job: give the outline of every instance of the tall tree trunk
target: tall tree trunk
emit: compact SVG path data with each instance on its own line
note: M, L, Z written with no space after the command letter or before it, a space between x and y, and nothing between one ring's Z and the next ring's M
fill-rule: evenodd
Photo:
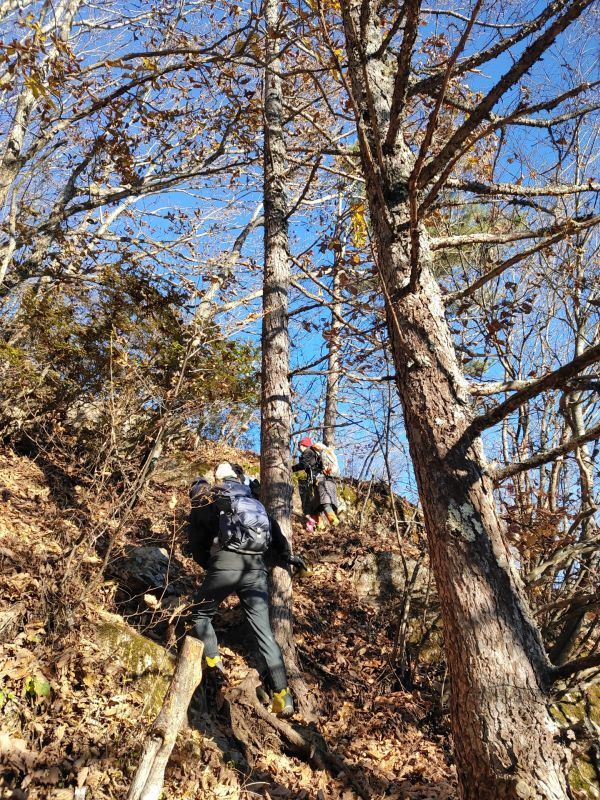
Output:
M389 118L392 87L381 60L364 56L349 9L343 9L348 55L348 69L356 104L360 146L379 272L386 301L387 322L410 449L427 528L430 553L442 608L447 659L451 680L451 710L456 759L462 795L465 800L516 800L520 798L566 799L565 751L556 741L558 730L547 708L549 665L538 630L528 612L518 576L511 565L511 556L503 535L481 441L468 429L473 413L465 381L459 365L446 319L440 289L433 275L428 236L422 225L418 231L419 272L415 287L409 291L414 243L410 237L408 183L415 157L400 136L392 149L383 150L380 134ZM377 32L373 36L366 48L377 52Z
M580 542L590 541L596 533L596 514L598 509L593 490L595 465L586 443L575 450L576 462L578 467L581 509L587 516L581 521ZM553 664L562 665L570 658L586 618L586 610L582 609L573 613L568 614L563 625L549 654ZM582 391L574 391L567 394L565 406L566 423L574 437L585 434L586 428L582 406L583 396ZM582 568L573 591L594 590L594 564L598 559L597 552L581 557ZM575 356L580 356L584 351L587 343L585 317L577 312L576 317L578 325L575 340ZM577 254L577 262L579 266L581 257ZM579 274L584 273L580 267Z
M325 408L323 426L323 443L328 446L335 447L336 443L336 427L337 419L340 373L340 339L342 304L339 299L341 290L340 271L340 264L343 260L345 252L344 246L334 249L334 258L332 270L332 286L333 298L331 308L331 316L330 331L328 339L328 364L326 382ZM338 223L336 227L336 236L341 242L341 210L341 197L338 206Z
M558 730L547 709L548 663L537 628L530 618L501 528L481 442L467 432L471 414L465 382L459 368L445 318L439 288L423 256L421 279L415 293L388 306L388 323L410 449L427 526L431 558L442 606L447 658L451 679L453 732L463 797L481 800L518 797L565 798L564 754L553 739ZM379 249L381 276L389 296L393 296L410 277L409 242L402 248Z
M288 288L290 279L290 264L288 256L288 235L287 208L284 183L286 153L282 124L283 103L280 73L281 65L278 55L280 45L279 30L281 14L279 0L265 0L266 44L264 98L264 259L261 400L261 491L266 507L278 522L288 541L292 542L291 508L292 494L290 443L291 435L291 402L289 378ZM274 634L283 652L290 683L301 709L306 710L307 692L297 663L292 624L292 584L289 570L277 567L273 570L272 583L271 614Z

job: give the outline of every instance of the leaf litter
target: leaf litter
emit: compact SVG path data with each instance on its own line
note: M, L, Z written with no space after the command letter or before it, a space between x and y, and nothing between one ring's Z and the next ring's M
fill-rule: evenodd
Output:
M31 459L6 451L0 453L0 566L3 576L0 592L0 703L3 722L0 731L0 797L15 800L111 799L125 797L137 765L143 737L152 719L145 694L133 685L122 663L104 650L96 635L102 612L121 613L141 632L164 641L172 611L164 607L164 597L137 598L136 612L118 602L117 582L107 578L91 598L84 591L96 575L100 558L92 546L82 548L75 568L66 574L62 556L80 535L81 506L86 505L86 484L74 473L79 508L72 508L51 493L44 471ZM314 569L310 577L294 583L295 632L299 658L318 712L317 727L334 753L361 776L373 798L449 800L458 796L447 721L433 674L439 672L439 663L423 665L408 689L400 685L390 668L396 612L388 608L376 610L358 597L351 569L358 556L380 550L399 551L389 512L380 511L357 536L358 517L350 513L338 530L307 535L298 514L294 525L295 550L308 557ZM293 798L297 800L352 800L358 796L344 774L319 771L293 755L266 748L252 754L252 768L242 765L234 747L235 736L213 708L205 710L214 723L203 732L189 727L181 732L166 773L164 796L170 800L193 798ZM203 572L182 550L187 502L186 478L153 483L136 509L135 520L119 534L117 553L137 544L169 544L179 593L174 604L184 609ZM230 683L242 682L248 671L246 654L225 644L223 650ZM221 638L242 620L234 602L227 602L215 625ZM256 455L225 448L220 456L256 467ZM197 460L216 461L212 442L208 453L196 453ZM108 509L93 506L86 513L100 517Z

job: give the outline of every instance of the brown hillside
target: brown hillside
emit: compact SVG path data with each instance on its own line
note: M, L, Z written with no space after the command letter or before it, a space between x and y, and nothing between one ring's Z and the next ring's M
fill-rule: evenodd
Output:
M124 798L139 758L141 743L169 681L180 623L203 570L184 554L188 478L227 457L257 470L257 455L207 444L200 450L165 463L125 523L114 516L115 501L68 467L46 458L32 459L9 452L0 453L0 556L2 561L0 678L2 712L0 797L16 800ZM247 633L235 600L228 603L216 621L229 681L224 690L204 685L192 702L189 727L180 734L166 774L164 798L325 798L384 797L440 800L456 796L444 710L439 700L443 677L429 584L425 560L413 608L411 670L399 676L391 664L399 612L398 601L375 594L368 564L380 570L399 558L400 547L387 492L383 487L346 485L344 493L350 507L339 530L307 535L298 516L294 524L295 550L310 559L314 574L295 583L296 642L309 686L318 699L319 719L315 725L296 717L293 724L302 735L318 729L332 758L319 770L308 753L301 757L282 731L253 719L240 694L254 666ZM163 584L145 588L129 567L133 547L164 548L167 567ZM419 527L407 523L409 506L398 504L404 556L413 564L423 550ZM416 660L418 638L424 643ZM105 559L106 573L98 578Z

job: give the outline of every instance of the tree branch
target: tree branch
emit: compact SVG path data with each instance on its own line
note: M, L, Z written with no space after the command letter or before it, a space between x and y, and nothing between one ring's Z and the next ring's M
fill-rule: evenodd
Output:
M470 383L469 388L470 394L475 397L484 397L507 392L520 390L526 388L536 381L537 377L532 379L507 381L488 381L481 383ZM565 386L575 391L590 390L600 392L600 376L592 374L581 376L574 376Z
M426 8L422 9L422 14L431 14L437 16L447 16L467 22L469 18L465 15L457 12L445 9ZM491 23L478 20L475 24L479 27L489 27L497 30L521 28L528 23L522 22L509 24Z
M582 611L595 611L600 605L600 590L592 594L585 592L568 597L563 600L555 600L551 603L547 603L539 608L535 609L535 614L545 614L549 611L559 611L566 608L567 616L578 614Z
M491 121L485 126L481 126L467 137L454 153L453 157L448 160L435 181L427 196L421 204L420 213L422 214L432 205L445 184L457 163L472 149L477 142L494 133L497 129L504 130L507 125L517 124L525 115L545 110L551 110L569 99L598 84L598 82L581 84L556 97L544 101L535 105L523 107L518 106L510 113L502 117L489 113L486 117ZM477 108L448 99L448 104L459 108L464 111L468 118ZM588 107L570 114L563 115L564 118L580 117L595 107ZM547 124L556 123L562 119L559 117L554 120L546 120Z
M457 74L463 74L480 66L490 60L497 57L511 47L542 28L551 18L565 7L567 0L557 0L551 3L535 18L530 22L523 25L518 31L496 43L486 50L473 54L462 61L457 68ZM443 72L441 71L414 84L411 90L411 95L422 93L431 93L436 90L443 77Z
M575 119L579 118L600 109L600 104L593 104L587 106L579 107L571 111L549 118L540 118L538 119L514 114L504 118L500 117L493 118L495 127L502 127L506 125L545 128L545 129Z
M549 196L556 197L571 194L576 194L589 191L600 192L600 182L590 179L586 184L559 184L544 186L524 186L514 183L507 183L487 184L480 181L459 179L449 179L446 183L447 187L452 189L466 191L481 195L496 196L519 196L528 197Z
M558 387L564 384L567 380L592 364L600 361L600 343L589 348L573 360L559 368L536 380L529 386L515 393L505 401L497 405L487 412L475 418L471 423L469 427L470 432L477 434L501 421L529 400L541 393Z
M520 462L511 464L497 469L491 473L492 477L495 482L501 482L507 478L550 462L563 455L576 449L583 444L600 438L600 424L595 426L581 435L570 439L558 446L538 453L530 458Z
M549 246L562 240L564 233L558 233L553 236L543 240L543 241L509 258L495 264L490 269L471 284L465 288L449 294L444 297L444 301L447 305L458 300L473 296L476 291L511 267Z
M286 214L286 220L290 220L306 197L311 187L314 177L320 166L322 160L322 156L318 155L311 168L307 179L303 188L296 199L292 204L290 209Z
M553 236L559 233L566 235L574 234L600 223L600 214L595 215L586 215L582 217L568 219L562 223L531 231L523 231L515 233L483 233L433 238L430 243L430 249L435 250L460 247L477 244L505 244L529 239Z
M585 592L561 600L557 600L546 604L535 610L536 615L549 612L549 611L566 609L567 616L578 614L582 611L588 612L597 609L600 605L600 591L595 592L597 593L592 594Z
M374 55L375 58L381 58L385 53L393 38L400 28L406 12L404 3L396 18L382 41L380 46Z
M354 382L385 383L391 382L396 380L397 375L372 376L357 374L359 373L344 372L343 375L344 379ZM328 370L310 370L298 369L291 373L295 376L325 376L329 374Z
M404 33L398 57L390 113L390 120L383 148L384 152L392 152L400 126L401 118L401 111L406 101L410 75L410 62L419 27L419 20L420 0L409 0L405 3L406 22L404 28Z
M535 382L536 378L524 380L502 381L487 381L480 384L469 384L469 390L470 394L475 397L488 397L497 394L520 390L526 388Z
M566 663L551 670L551 676L554 682L571 676L576 673L595 668L600 666L600 654L594 654L594 655L583 657Z
M423 168L419 186L426 186L442 168L454 155L497 103L508 91L540 58L545 51L553 44L558 35L583 13L583 12L594 0L573 0L564 14L557 18L523 53L476 107L473 112L454 133L436 156ZM563 3L561 2L550 5L560 8Z
M561 94L532 105L519 107L521 108L505 116L499 116L493 113L488 114L490 121L495 128L502 127L506 125L524 125L538 127L547 127L555 125L598 109L597 103L572 110L553 118L537 119L523 116L539 113L543 111L551 111L570 99L577 97L585 92L596 88L600 84L600 80L591 82L586 81L571 88ZM459 110L467 114L472 114L476 107L471 104L459 101L452 97L447 97L445 101L446 105Z
M409 229L411 245L410 259L411 263L410 277L406 289L410 292L415 292L420 274L420 246L418 196L418 188L421 172L438 123L439 116L455 63L466 44L476 18L480 10L483 0L477 0L470 17L457 45L448 61L441 88L432 111L429 117L425 133L408 182L409 214Z
M553 569L556 572L563 570L565 564L572 563L574 559L580 559L597 551L598 549L598 539L590 541L579 542L567 547L563 547L555 551L551 557L535 567L528 573L525 580L527 585L531 587L541 583L546 573Z

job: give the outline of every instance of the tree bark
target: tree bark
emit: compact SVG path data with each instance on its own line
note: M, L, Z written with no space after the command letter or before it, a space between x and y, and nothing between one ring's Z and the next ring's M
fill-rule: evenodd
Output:
M328 341L328 365L327 369L325 407L323 427L323 443L328 446L335 447L336 443L336 430L340 374L340 340L342 305L339 299L341 290L340 271L340 263L344 255L344 248L334 249L334 258L332 272L332 287L333 297L331 309L331 320ZM341 237L341 203L338 203L338 224L336 234L339 240Z
M152 725L144 743L141 759L126 800L158 800L161 794L164 782L164 773L179 731L185 719L190 700L202 677L202 663L203 643L191 637L186 637L177 664L172 681L165 697L161 711Z
M283 95L280 75L281 65L278 53L280 45L279 30L281 13L279 0L265 0L266 42L264 92L264 263L261 390L261 496L268 510L277 521L291 546L292 540L291 509L292 493L290 444L292 415L289 379L288 287L290 280L290 264L288 250L287 206L284 182L286 154L282 121L283 111ZM301 708L307 710L307 691L298 666L293 636L292 583L289 569L275 567L272 574L271 591L271 616L274 635L282 650L291 687Z
M580 543L591 542L597 531L595 517L598 508L594 495L594 461L586 444L582 443L576 450L576 460L578 467L582 511L584 515L581 525ZM553 664L559 666L564 664L571 655L584 622L586 614L583 610L578 613L568 615L549 654ZM566 422L575 438L586 437L586 428L582 407L583 392L573 391L566 396L564 405ZM577 582L577 590L589 589L586 583L593 582L593 562L598 560L597 552L584 555L581 561L584 567ZM586 347L585 324L578 313L578 328L576 334L575 357L581 356ZM580 275L582 270L578 262ZM578 255L576 261L581 262Z
M455 752L462 797L466 800L516 800L520 798L567 799L565 769L566 751L556 743L558 729L547 708L550 670L539 632L531 617L503 535L481 441L469 428L473 413L467 385L460 368L445 315L441 292L433 274L428 236L423 226L411 230L409 180L416 159L400 134L392 148L382 146L391 106L392 88L389 72L375 55L379 33L367 29L367 45L357 39L358 22L348 4L342 3L350 76L379 275L386 302L387 322L409 444L429 539L430 555L442 608L447 659L451 680L451 709ZM415 274L415 233L417 238L418 269Z

